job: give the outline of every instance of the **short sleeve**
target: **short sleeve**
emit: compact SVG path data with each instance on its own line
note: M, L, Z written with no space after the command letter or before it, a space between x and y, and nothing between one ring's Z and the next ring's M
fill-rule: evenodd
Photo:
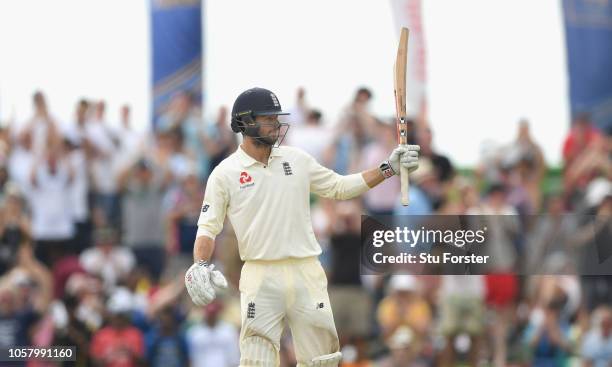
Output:
M226 186L218 166L211 174L207 182L204 198L198 222L198 233L205 235L213 239L221 232L225 218L227 208L229 201L229 197Z

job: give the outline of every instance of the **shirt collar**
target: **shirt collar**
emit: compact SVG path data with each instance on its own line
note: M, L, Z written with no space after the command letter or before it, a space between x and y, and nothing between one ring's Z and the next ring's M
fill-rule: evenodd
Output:
M239 144L237 151L237 155L240 162L244 167L248 167L255 164L257 160L248 155L242 148Z
M240 162L244 167L248 167L253 165L257 163L258 161L249 155L242 149L241 145L239 145L237 151L238 158ZM280 157L283 155L282 154L278 148L272 148L271 152L270 157Z
M282 155L281 151L279 147L275 148L272 148L271 152L270 157L281 157Z

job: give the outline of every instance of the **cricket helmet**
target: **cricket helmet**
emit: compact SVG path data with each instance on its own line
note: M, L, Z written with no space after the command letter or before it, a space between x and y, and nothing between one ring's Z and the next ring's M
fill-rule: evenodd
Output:
M260 124L255 122L256 116L279 115L289 115L289 113L283 111L276 95L269 90L262 88L255 87L242 92L237 98L234 103L231 114L231 129L236 133L243 133L247 136L253 137L259 141L272 146L275 143L269 144L271 142L260 136ZM284 126L288 128L288 124L281 124L280 128Z

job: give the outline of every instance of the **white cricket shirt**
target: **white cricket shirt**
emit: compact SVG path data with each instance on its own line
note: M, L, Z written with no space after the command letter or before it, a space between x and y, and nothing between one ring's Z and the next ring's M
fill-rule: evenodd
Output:
M369 189L360 173L344 176L338 174L322 166L311 156L297 148L282 146L272 150L267 166L251 157L240 147L215 168L208 179L201 213L198 221L199 233L213 239L221 232L225 216L228 216L237 236L240 257L243 261L254 260L274 260L315 256L321 254L321 249L315 237L311 221L309 196L311 192L327 198L342 199L349 199L360 195Z

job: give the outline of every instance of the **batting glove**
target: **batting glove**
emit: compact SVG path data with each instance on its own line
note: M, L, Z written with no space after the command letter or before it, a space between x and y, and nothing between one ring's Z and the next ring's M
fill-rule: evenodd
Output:
M185 284L188 292L195 305L204 306L212 302L216 296L215 288L220 289L226 289L228 284L223 274L219 271L214 269L214 265L210 265L204 261L200 261L200 262L193 264L187 271L185 275Z
M398 175L400 172L400 165L404 168L408 169L409 173L415 171L418 167L418 161L420 146L418 145L398 145L392 152L389 157L388 164L391 169L393 174ZM387 162L383 162L383 166L384 164Z

